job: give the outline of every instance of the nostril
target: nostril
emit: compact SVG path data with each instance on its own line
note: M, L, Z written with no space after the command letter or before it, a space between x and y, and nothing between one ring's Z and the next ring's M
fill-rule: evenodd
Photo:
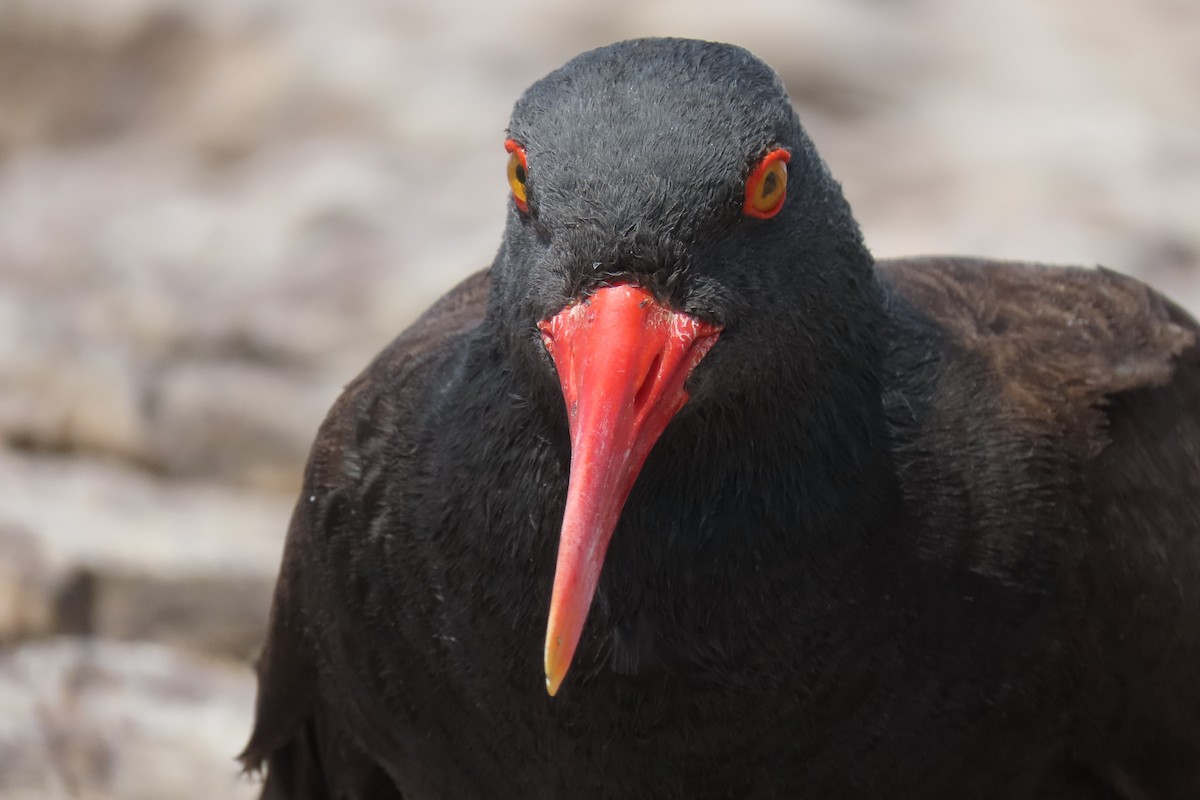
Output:
M654 385L661 366L662 357L662 353L656 353L646 372L642 377L635 394L634 403L634 407L636 411L640 412L648 399Z

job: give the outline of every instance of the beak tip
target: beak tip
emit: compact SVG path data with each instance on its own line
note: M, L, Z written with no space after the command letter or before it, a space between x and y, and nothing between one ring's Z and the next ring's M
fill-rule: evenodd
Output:
M556 695L565 675L565 671L562 667L560 662L561 660L556 658L549 645L548 640L544 661L544 669L547 694L552 697Z

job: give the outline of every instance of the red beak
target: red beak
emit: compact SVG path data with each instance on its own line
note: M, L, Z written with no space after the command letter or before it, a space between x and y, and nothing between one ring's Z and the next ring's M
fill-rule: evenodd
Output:
M600 575L606 551L626 499L647 456L664 429L688 399L683 382L719 337L720 328L662 306L644 289L628 284L607 287L538 325L555 364L568 410L572 448L570 477L545 644L545 673L549 695L557 692L576 650Z

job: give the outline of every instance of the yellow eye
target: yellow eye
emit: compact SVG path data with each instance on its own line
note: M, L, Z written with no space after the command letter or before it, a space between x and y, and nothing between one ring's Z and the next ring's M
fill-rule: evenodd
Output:
M527 161L525 151L518 143L510 139L505 142L505 149L510 155L507 166L507 176L514 200L519 210L523 212L528 212L527 185Z
M786 165L790 158L790 152L779 147L765 155L752 172L747 182L743 211L746 215L762 219L768 219L776 215L782 207L786 197L787 169Z

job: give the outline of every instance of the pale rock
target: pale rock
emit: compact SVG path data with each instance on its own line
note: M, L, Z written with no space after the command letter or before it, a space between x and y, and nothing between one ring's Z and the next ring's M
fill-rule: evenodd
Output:
M55 613L54 602L61 577L53 574L46 562L35 537L17 527L0 522L0 647L23 639L47 635L53 629Z
M230 489L220 485L156 479L118 465L75 458L17 455L0 450L0 644L58 632L84 633L114 638L152 640L250 661L256 655L265 629L272 587L292 501L291 496Z
M255 798L256 782L241 775L234 757L249 733L254 695L252 671L247 667L183 654L155 644L125 644L78 638L59 638L0 650L0 796L8 800L193 800Z

